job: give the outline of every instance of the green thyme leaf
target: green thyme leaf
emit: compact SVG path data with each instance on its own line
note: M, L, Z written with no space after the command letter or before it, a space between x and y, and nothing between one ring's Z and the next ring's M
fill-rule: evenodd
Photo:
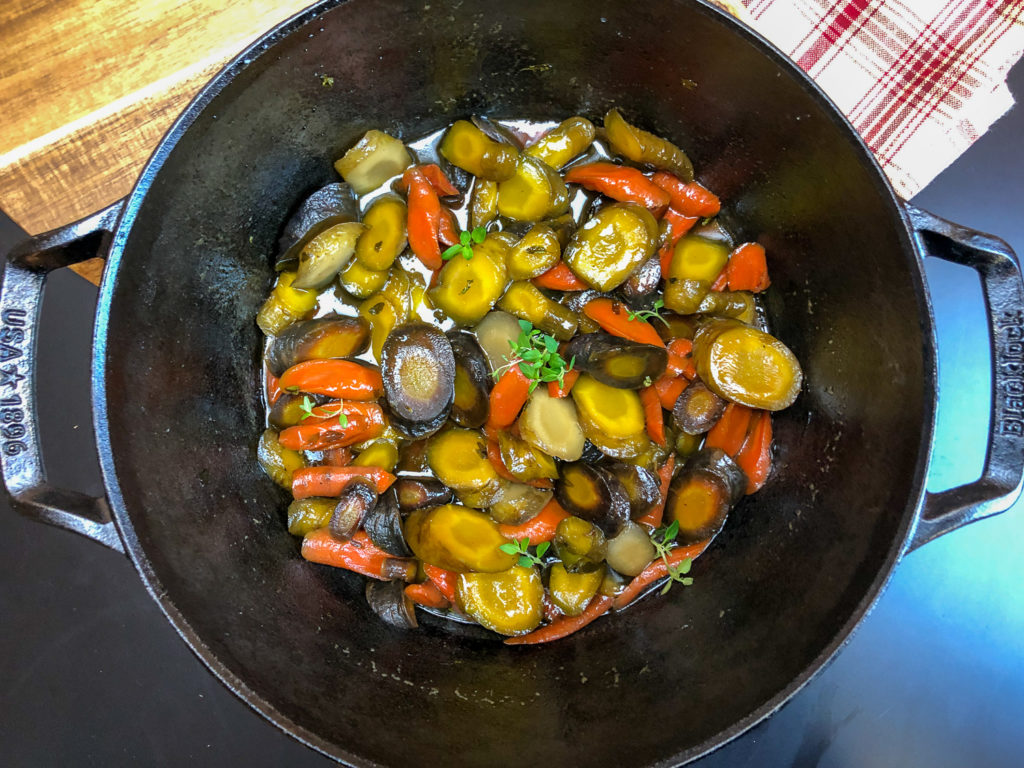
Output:
M684 576L691 570L692 558L687 558L675 565L669 565L668 556L674 547L674 543L679 531L679 521L673 521L669 526L658 529L651 534L651 540L659 556L665 564L668 575L668 579L660 591L662 595L666 594L674 583L678 583L688 586L692 585L694 579Z
M532 380L538 380L538 366L531 366L521 363L520 363L519 367L524 376Z
M471 231L461 231L459 235L459 242L446 249L442 254L442 259L447 261L452 258L457 254L461 254L466 260L471 260L474 254L472 247L474 243L482 243L486 238L486 231L483 227L479 227Z
M512 365L518 364L521 372L531 381L529 392L533 392L540 382L562 381L566 371L571 369L575 359L566 366L565 360L558 353L559 342L553 337L538 330L528 321L519 318L520 335L516 341L509 340L511 355L505 358L507 364L501 367L492 374L496 380Z
M331 412L326 411L320 414L315 414L321 418L328 418L337 417L340 426L344 427L348 425L348 416L343 412L344 404L340 401L336 407L335 411ZM313 411L317 406L306 394L300 404L300 410L301 414L300 421L303 421L314 415Z
M661 298L654 302L651 310L645 310L633 311L627 310L627 318L630 320L639 320L644 321L657 319L664 323L667 327L668 322L665 318L661 316L660 311L664 306L664 302Z
M523 537L517 541L507 542L499 546L499 550L507 554L514 555L518 555L518 566L526 568L543 565L541 558L550 546L549 542L543 542L537 547L536 554L530 553L530 543L529 538Z

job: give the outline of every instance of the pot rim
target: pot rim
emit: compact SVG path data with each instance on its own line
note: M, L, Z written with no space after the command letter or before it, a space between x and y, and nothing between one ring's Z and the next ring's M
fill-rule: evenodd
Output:
M105 369L111 304L126 243L144 199L172 150L210 102L258 57L318 17L350 0L321 0L273 27L226 64L197 94L164 135L147 162L126 201L111 242L100 287L94 327L91 372L93 422L100 465L111 512L126 551L151 597L192 652L227 688L269 722L307 746L334 760L360 768L382 765L352 753L290 720L266 699L254 691L209 648L179 610L153 570L128 516L111 449ZM860 601L834 637L788 685L743 718L698 745L661 759L657 765L681 765L697 760L736 739L779 710L805 686L846 646L858 625L873 610L914 533L925 496L925 482L932 455L937 401L936 333L933 309L923 272L923 260L911 236L912 227L903 204L876 159L850 122L819 86L785 54L762 35L706 0L671 0L692 6L738 34L797 82L847 136L863 163L871 170L876 189L892 213L904 255L915 263L911 272L923 335L923 425L913 477L913 492L883 565Z

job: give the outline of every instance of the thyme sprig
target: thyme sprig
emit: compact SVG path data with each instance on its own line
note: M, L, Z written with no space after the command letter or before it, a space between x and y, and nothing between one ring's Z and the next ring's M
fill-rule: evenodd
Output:
M679 522L674 520L671 525L658 529L652 534L651 539L659 556L665 564L669 579L662 588L660 594L664 595L669 591L674 583L679 583L685 586L690 586L693 582L693 578L685 575L691 571L692 558L687 558L677 565L669 564L668 557L675 539L679 531Z
M507 364L494 371L494 378L498 379L510 366L518 364L520 371L531 381L530 392L533 392L540 383L556 381L562 388L565 374L573 369L575 357L566 362L558 352L558 342L553 337L534 328L530 322L520 319L519 324L521 331L516 341L510 340L511 356L506 356Z
M507 554L514 555L518 555L518 565L522 567L527 568L537 565L543 565L542 557L550 547L550 542L542 542L537 545L535 555L529 551L530 542L528 537L524 537L520 539L508 542L499 546L499 550Z
M460 254L467 260L473 259L473 244L478 244L483 243L486 238L486 232L485 228L481 226L469 231L461 231L459 238L460 242L451 246L442 253L442 259L446 261L454 257L455 255Z

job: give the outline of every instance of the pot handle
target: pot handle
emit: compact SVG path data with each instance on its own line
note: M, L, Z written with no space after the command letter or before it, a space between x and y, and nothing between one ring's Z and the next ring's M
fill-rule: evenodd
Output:
M980 274L987 316L992 364L992 404L986 457L982 476L976 481L937 493L926 493L922 510L907 553L937 537L974 521L1005 511L1020 496L1024 471L1024 291L1020 269L1013 250L1000 238L963 227L904 203L919 253L970 267Z
M124 205L122 200L80 221L34 237L17 246L6 256L0 293L0 463L4 482L13 508L25 516L76 532L123 553L124 547L113 522L106 500L75 491L54 488L48 484L42 459L36 405L36 337L46 276L50 271L105 254Z

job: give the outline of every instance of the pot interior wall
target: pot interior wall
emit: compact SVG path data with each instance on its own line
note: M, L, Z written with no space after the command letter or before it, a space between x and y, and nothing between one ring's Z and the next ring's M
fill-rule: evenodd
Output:
M928 436L932 391L927 314L919 299L920 277L888 193L843 125L779 62L714 12L681 1L628 4L607 0L429 3L354 0L334 8L254 59L197 117L151 182L118 266L105 353L107 406L122 525L131 524L160 594L223 665L318 745L355 763L478 765L525 763L638 765L692 756L748 718L812 668L880 584L894 561L916 500L922 436ZM302 196L334 176L330 163L369 127L412 138L474 112L499 117L559 118L579 113L596 120L613 104L636 122L673 138L691 153L701 179L727 202L726 219L739 235L767 245L774 284L768 301L773 327L804 363L807 385L796 405L776 418L777 470L765 490L742 502L709 552L694 564L695 584L605 618L571 640L533 649L509 649L489 638L454 635L433 623L406 634L388 629L372 616L363 599L361 578L303 562L282 521L286 499L258 469L253 455L261 423L258 331L252 320L272 280L271 261L280 225Z

